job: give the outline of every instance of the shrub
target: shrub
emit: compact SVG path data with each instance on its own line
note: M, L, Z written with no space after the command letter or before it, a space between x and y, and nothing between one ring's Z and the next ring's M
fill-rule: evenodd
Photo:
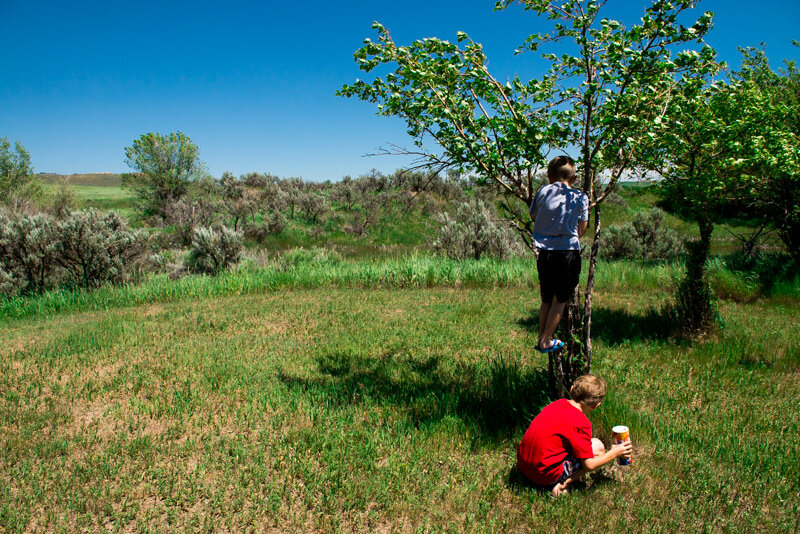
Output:
M129 278L134 266L147 255L147 238L144 232L134 232L129 229L126 221L115 212L103 213L93 209L68 213L64 219L55 223L56 245L56 261L63 269L68 283L86 288L95 287L107 282L122 282Z
M0 215L0 268L3 272L3 287L6 294L42 292L56 283L58 265L56 261L57 245L53 218L45 214L26 215L16 214L10 216Z
M195 229L199 227L211 227L217 219L217 204L207 199L196 200L189 198L183 198L166 205L164 209L164 221L174 228L175 241L182 246L187 246L191 244Z
M217 228L205 227L198 227L193 232L191 247L188 259L186 264L189 271L208 274L216 274L238 262L241 256L243 248L243 234L227 227L222 226Z
M651 210L637 213L631 222L609 228L606 236L605 245L601 250L604 258L609 259L662 260L673 259L683 252L683 246L677 233L664 224L664 212L658 209Z
M249 222L244 225L243 232L245 238L251 240L261 243L265 240L267 236L281 233L285 229L286 223L286 218L281 212L273 212L268 219L258 222Z
M457 210L455 219L445 212L436 216L435 220L441 224L438 236L432 245L437 252L454 259L463 259L470 258L479 259L483 256L496 257L502 259L522 254L522 248L518 239L509 228L496 222L493 218L490 209L483 201L475 199L469 202L461 203Z
M60 178L58 187L55 192L51 200L48 210L52 215L58 219L63 219L69 216L70 212L76 208L76 196L74 191L70 186L66 178Z

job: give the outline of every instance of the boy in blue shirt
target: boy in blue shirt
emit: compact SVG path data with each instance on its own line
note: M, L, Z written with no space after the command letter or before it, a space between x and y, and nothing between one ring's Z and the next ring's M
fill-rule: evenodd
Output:
M552 336L562 317L565 306L578 284L581 266L579 237L585 233L588 227L588 198L584 193L571 187L577 178L575 162L569 156L558 156L550 161L547 172L549 183L538 190L530 206L530 214L534 222L534 244L538 251L537 266L540 284L541 304L539 316L539 335L536 350L546 353L560 350L565 344Z

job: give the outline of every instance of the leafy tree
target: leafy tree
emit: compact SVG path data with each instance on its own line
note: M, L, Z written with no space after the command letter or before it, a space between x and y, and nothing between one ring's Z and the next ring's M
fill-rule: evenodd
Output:
M743 90L758 92L762 96L757 108L750 109L751 121L757 121L757 130L752 138L742 139L742 152L746 151L746 173L756 177L757 185L750 191L749 200L757 207L759 212L774 224L787 249L800 265L800 161L800 70L793 61L784 61L784 67L776 72L771 69L766 54L761 50L753 48L741 49L743 57L741 71L733 73L733 77L743 83Z
M387 29L377 22L378 42L367 40L354 56L362 70L369 73L382 66L394 66L392 73L344 86L337 94L377 104L379 115L402 117L415 147L385 149L384 153L401 152L418 156L418 163L439 169L460 168L494 184L503 193L511 223L531 246L532 223L518 203L528 206L534 194L537 172L545 166L549 153L579 147L583 187L594 210L594 238L582 308L577 292L568 308L566 324L568 353L565 360L553 362L558 390L564 396L572 378L592 368L591 317L595 267L600 236L600 204L611 192L624 171L638 163L642 145L669 102L677 85L713 67L714 52L709 47L698 47L711 24L712 14L704 13L689 27L677 19L697 2L655 0L638 23L630 27L598 15L606 1L584 0L555 1L523 0L525 9L553 20L552 33L530 35L521 49L535 51L542 45L557 45L561 54L544 54L551 66L545 75L525 82L516 76L504 84L490 73L482 47L463 32L457 33L457 44L430 37L403 47L395 44ZM607 169L610 173L610 183L601 188L598 177ZM427 148L430 140L443 149L441 155ZM510 6L511 0L497 3L497 10ZM687 50L675 50L693 42Z
M8 138L4 135L0 140L0 203L10 207L21 201L31 200L39 196L41 189L33 170L30 155L21 143L16 142L13 149Z
M145 216L155 215L163 219L166 218L168 207L185 195L191 182L207 174L204 165L198 158L199 148L181 131L166 135L155 133L144 134L130 146L125 148L126 164L137 172L123 175L123 185L134 193L139 206Z
M712 302L711 290L706 277L706 266L714 224L714 214L727 204L754 190L757 184L748 172L759 153L756 139L762 126L759 118L765 105L764 95L751 84L718 82L706 85L702 80L695 85L688 85L676 95L653 139L654 166L664 178L660 185L661 193L673 202L684 216L698 224L699 238L687 243L687 269L683 281L679 284L676 296L676 310L681 332L687 336L703 335L712 329L716 312Z

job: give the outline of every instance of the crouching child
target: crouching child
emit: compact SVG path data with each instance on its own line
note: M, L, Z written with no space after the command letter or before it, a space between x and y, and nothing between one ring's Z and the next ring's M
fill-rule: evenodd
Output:
M594 375L584 375L577 378L570 391L570 399L561 399L548 404L531 423L517 449L517 462L520 471L536 488L551 492L554 497L565 493L570 484L579 479L585 474L596 469L621 456L629 456L632 449L631 441L615 444L607 452L601 440L592 437L592 428L587 414L601 405L606 392L605 381Z

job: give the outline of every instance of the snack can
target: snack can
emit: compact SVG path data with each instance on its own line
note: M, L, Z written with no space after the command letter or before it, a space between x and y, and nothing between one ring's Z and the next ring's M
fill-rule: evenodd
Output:
M621 443L630 439L629 427L620 425L612 428L614 442L617 444ZM628 457L620 456L618 460L619 465L630 465L632 462L632 458Z

